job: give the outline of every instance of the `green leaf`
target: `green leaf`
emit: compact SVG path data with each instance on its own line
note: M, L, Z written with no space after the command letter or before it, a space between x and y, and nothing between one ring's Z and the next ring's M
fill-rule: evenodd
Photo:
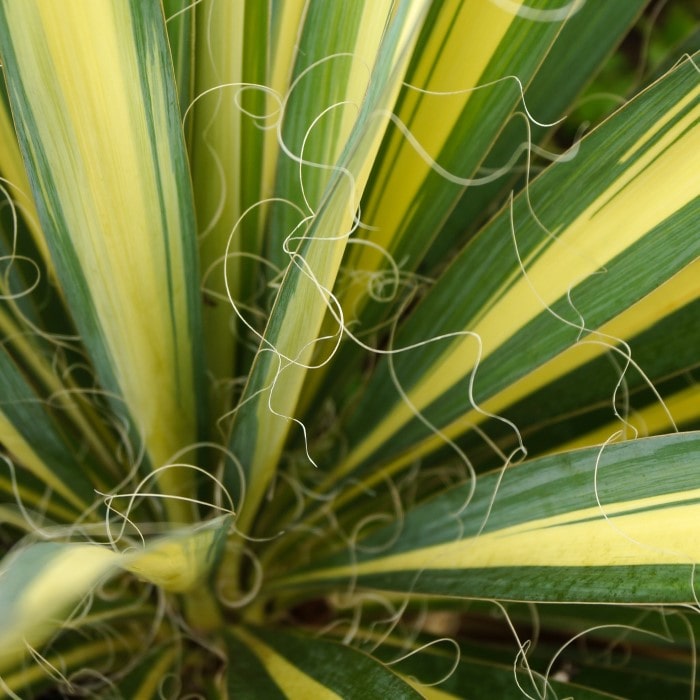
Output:
M700 262L695 262L601 328L599 332L610 338L625 338L625 343L613 349L604 343L582 341L517 383L517 393L523 396L503 411L503 416L517 426L530 456L540 455L544 451L561 451L603 443L617 432L620 439L667 433L677 428L696 429L700 411L692 372L698 363L694 349L700 341L698 286L693 283L700 272ZM459 441L460 448L482 467L493 466L498 457L479 435L467 433ZM483 429L506 454L515 448L517 437L509 426L494 419L483 422ZM430 457L431 464L450 458L450 450L444 448Z
M646 3L635 1L620 3L604 3L586 2L567 20L543 62L525 91L525 101L529 113L541 124L552 124L565 117L575 99L603 63L606 56L629 29L630 25ZM424 269L441 267L440 263L464 240L465 222L471 226L494 212L505 201L513 186L513 174L481 187L467 189L450 215L438 239L430 249ZM523 143L541 144L543 139L551 140L552 130L532 123L527 130L521 120L514 120L503 130L484 164L486 172L505 163ZM565 120L562 126L572 133L576 126ZM522 156L518 163L522 167L527 167L527 161ZM570 47L575 43L578 50L573 52ZM531 157L536 160L537 152L532 152Z
M614 346L620 341L601 332L604 325L694 260L700 252L699 240L687 237L688 226L700 215L700 181L693 177L693 153L700 142L700 89L694 64L689 61L632 102L582 142L577 159L552 166L468 244L402 326L390 346L400 352L380 366L347 425L346 438L352 449L334 469L326 484L373 469L369 485L444 443L444 434L455 437L520 398L516 382L580 342Z
M0 604L4 612L0 628L0 668L4 669L20 658L27 644L37 644L62 622L61 616L101 581L120 570L126 570L166 591L187 592L200 585L217 559L230 522L227 516L170 536L159 538L141 548L132 548L121 552L102 545L53 542L41 542L19 547L4 560L0 575Z
M255 260L261 254L260 221L263 211L258 202L266 195L263 168L267 135L274 121L265 117L269 108L275 114L280 105L267 106L272 95L264 89L268 76L268 48L264 42L243 41L244 36L265 36L270 19L268 3L207 1L195 7L197 20L196 100L186 123L191 132L190 143L196 209L198 213L202 279L206 303L204 310L204 326L209 370L224 386L219 412L226 411L230 400L227 384L236 374L237 335L235 329L237 318L229 302L229 296L246 306L254 296L257 281Z
M93 500L93 487L89 478L89 470L74 457L71 447L57 430L54 422L41 402L8 356L4 348L0 348L0 387L3 399L0 405L0 429L4 446L12 455L21 460L23 467L43 482L46 488L54 490L82 513Z
M94 692L99 683L98 675L109 672L112 663L121 665L122 672L129 674L130 687L136 687L142 680L141 657L150 662L148 667L152 672L157 666L156 655L168 655L173 644L159 641L163 632L167 635L169 631L157 629L158 612L154 606L133 596L116 594L112 590L101 592L105 599L101 600L98 593L88 610L85 606L76 613L58 634L53 635L46 643L26 656L22 663L0 678L0 690L16 694L9 697L34 698L55 691L74 696ZM112 688L102 689L108 698L137 697L128 693L120 696ZM134 625L141 623L149 631L142 635L135 633Z
M120 697L136 700L150 700L161 695L171 686L178 686L174 679L181 661L181 649L172 644L151 650L140 659L138 665L134 668L129 669L129 673L126 679L119 684Z
M353 223L356 208L388 119L386 112L392 106L402 79L416 28L422 17L423 3L400 2L392 13L385 31L381 33L377 14L382 6L387 13L389 6L367 3L350 11L356 32L367 15L372 20L375 34L362 42L363 55L354 56L344 99L359 103L359 110L351 110L352 119L344 112L323 126L318 156L324 164L330 158L330 169L325 165L313 175L308 186L308 212L302 229L296 232L299 221L281 228L291 236L286 246L291 259L278 293L263 338L234 419L230 447L244 468L245 484L236 483L236 475L231 475L230 488L246 495L238 525L245 532L274 473L318 338L322 322L330 304L328 290L332 288ZM331 105L324 104L326 99L339 100L338 86L333 83L331 96L322 71L324 90L318 93L312 84L304 89L310 96L312 113L316 112L319 96L323 110ZM307 123L297 124L296 110L291 116L293 137L285 133L285 139L300 139L310 127ZM321 23L330 6L315 3L313 13L314 27ZM366 63L373 66L371 75L367 72ZM345 34L340 25L338 32L342 38Z
M195 23L192 3L187 0L163 0L163 10L165 17L168 39L173 59L173 65L176 85L178 90L180 112L184 116L191 102L194 91L192 69L193 36Z
M314 562L302 573L280 575L273 587L342 584L421 594L555 602L604 600L622 603L691 603L695 602L694 573L700 554L695 541L688 538L688 525L697 515L699 494L694 470L700 451L700 432L639 440L555 455L479 477L473 497L471 484L448 490L408 512L402 520L380 529L358 544L324 562Z
M391 666L396 672L413 679L415 686L429 698L434 690L438 698L497 698L505 700L520 700L528 695L544 698L573 697L579 700L613 699L625 697L586 687L578 683L563 682L538 671L533 665L531 658L524 660L515 651L511 664L496 663L466 656L452 640L444 638L427 642L423 645L415 642L410 644L395 638L383 641L374 651L375 656ZM365 634L362 629L358 636Z
M416 273L427 255L438 264L421 267L430 279L434 266L441 270L451 249L465 241L465 223L479 220L472 208L492 204L522 151L530 146L532 127L523 110L542 122L558 120L565 99L585 81L586 68L630 20L629 8L621 12L612 4L592 9L589 3L567 19L566 14L579 6L565 8L558 20L535 23L488 0L465 2L433 2L384 141L381 155L371 176L361 210L363 225L349 245L342 267L337 292L347 326L360 337L390 323L406 294L426 280ZM529 83L543 71L546 85L551 63L559 70L563 62L547 54L559 46L558 35L572 23L576 25L567 34L588 45L578 26L596 33L596 47L582 64L567 76L566 87L547 100L522 100ZM334 362L317 371L305 391L305 412L316 397L351 383L354 372L333 372L331 367L357 367L365 361L351 342L344 344ZM542 2L539 10L551 9L557 3ZM468 213L457 203L464 200Z
M396 116L384 142L381 163L375 170L362 212L363 221L370 229L362 235L372 245L354 245L347 256L350 283L340 296L348 322L358 317L372 325L377 322L377 311L360 314L373 285L366 283L373 276L390 278L388 255L407 273L416 269L440 229L440 222L447 216L467 186L485 184L496 177L493 173L481 175L478 170L495 139L522 102L522 91L530 81L561 28L562 21L534 23L487 0L433 3L425 24L396 109ZM559 3L539 2L539 8L546 12ZM508 172L509 153L499 170Z
M197 397L200 371L199 328L193 212L186 158L161 9L153 3L117 2L49 4L38 2L7 2L2 5L0 41L12 108L45 236L61 285L104 388L108 391L116 414L130 416L136 436L144 439L154 467L160 466L197 437L201 413ZM189 491L187 483L168 483L169 472L162 473L163 490L180 495ZM169 502L176 518L187 519L186 511Z
M534 697L688 697L694 695L698 599L696 594L699 432L699 240L700 54L670 57L669 46L696 38L692 11L670 2L555 0L0 0L0 58L8 91L0 102L0 640L0 696L44 700L49 697ZM610 98L586 117L575 101L586 83L623 92L664 66L672 68L607 119ZM576 144L585 117L600 125ZM571 105L576 109L566 123L547 126Z
M267 629L234 627L228 637L229 653L232 664L228 682L229 697L254 698L265 692L267 697L312 697L362 699L369 697L406 698L418 698L422 696L386 666L364 653L339 643L301 634Z

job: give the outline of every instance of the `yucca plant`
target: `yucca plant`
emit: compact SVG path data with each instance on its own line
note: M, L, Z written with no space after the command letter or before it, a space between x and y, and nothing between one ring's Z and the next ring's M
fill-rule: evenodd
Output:
M0 112L1 226L0 469L0 696L134 698L420 697L523 698L695 697L700 500L697 367L700 342L700 75L696 32L680 47L621 73L629 99L588 91L597 127L559 122L604 64L634 24L653 26L661 9L642 0L194 0L3 0L0 6L0 48L7 91ZM685 27L694 18L682 3L670 3Z

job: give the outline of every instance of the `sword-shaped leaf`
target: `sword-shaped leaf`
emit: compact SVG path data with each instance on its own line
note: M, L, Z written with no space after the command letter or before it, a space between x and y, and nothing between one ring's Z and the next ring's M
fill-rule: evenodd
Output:
M440 427L453 437L508 405L518 392L517 382L581 341L616 345L619 339L600 333L605 324L691 263L700 252L700 238L686 235L700 214L700 180L695 175L695 154L700 146L700 83L696 65L690 60L633 101L583 141L577 158L554 165L498 215L461 253L395 335L393 349L409 348L381 365L348 424L346 438L352 449L333 470L332 481L372 469L372 479L386 475L435 446L435 430Z
M281 576L275 587L331 584L405 592L411 595L461 596L485 599L560 602L591 602L599 600L622 603L693 603L696 599L695 568L700 559L700 542L694 534L700 499L696 471L700 448L700 433L687 433L632 441L554 455L479 477L472 499L470 483L447 491L406 513L402 521L376 531L354 547L322 562L313 561L304 572Z
M231 483L232 489L245 490L246 498L238 525L246 529L276 468L314 349L324 341L317 336L331 303L330 295L348 238L353 229L356 209L388 119L387 112L393 106L425 4L400 1L397 5L369 2L350 6L336 17L330 5L321 3L310 6L309 27L322 26L327 13L340 40L355 42L356 33L363 35L352 55L334 54L330 60L346 60L348 64L343 81L314 63L299 76L306 79L302 93L310 103L302 110L303 101L290 114L283 127L284 141L300 151L286 168L301 173L295 177L304 221L299 221L299 211L293 211L293 222L276 221L272 230L290 237L285 245L287 261L291 258L234 420L230 447L243 466L246 484ZM309 111L316 116L329 109L329 118L318 127L308 121ZM303 149L307 132L314 126L312 155ZM365 21L372 25L372 34L365 34ZM320 84L312 82L318 70Z
M47 3L28 1L2 3L0 19L0 43L12 109L45 237L65 296L103 387L112 393L115 411L129 415L136 434L144 440L153 466L160 466L180 449L198 439L200 379L199 324L193 211L186 157L161 8L150 2ZM167 471L161 480L163 490L180 495L189 491L188 483L168 483ZM171 503L173 518L187 518L186 512Z
M263 695L270 698L311 697L334 699L338 698L363 700L368 697L405 698L421 698L421 694L389 668L369 655L339 643L306 635L271 629L234 627L228 636L230 667L228 686L229 698L257 698Z
M0 671L15 663L26 651L27 645L35 645L43 641L50 632L61 626L71 608L101 581L118 572L125 570L167 591L180 592L191 591L202 583L219 556L230 520L226 516L171 536L158 538L141 547L134 547L123 552L102 545L53 542L41 542L19 547L4 560L0 575L0 604L3 614L0 624Z

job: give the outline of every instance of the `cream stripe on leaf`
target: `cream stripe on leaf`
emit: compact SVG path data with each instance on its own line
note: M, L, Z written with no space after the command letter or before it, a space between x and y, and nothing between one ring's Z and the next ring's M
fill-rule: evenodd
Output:
M206 301L203 312L208 369L215 379L227 381L236 375L236 316L227 299L227 291L236 302L248 305L255 296L257 277L257 262L249 256L259 255L262 247L259 232L260 207L256 206L242 218L242 214L261 200L263 148L265 138L277 115L274 111L271 119L264 118L269 93L259 87L267 84L267 45L265 40L269 22L269 4L239 0L206 0L193 8L197 18L195 100L187 118L186 127L191 134L190 141L193 183L198 220L202 283ZM218 407L221 413L228 407L222 399Z
M525 101L529 113L541 124L552 124L570 114L580 93L594 77L607 57L621 41L646 4L646 0L633 0L625 3L606 3L584 2L567 20L548 54L525 91ZM505 201L515 182L521 179L522 174L517 168L513 173L481 187L469 188L461 197L426 256L425 269L438 268L465 239L465 231L472 231L494 212L494 203ZM485 174L500 167L511 158L512 154L529 139L522 119L511 121L502 131L483 165ZM550 141L551 129L530 123L530 137L533 144L541 144L543 139ZM526 163L524 156L517 163L523 167ZM573 44L578 48L575 52L571 50ZM544 145L556 152L556 147Z
M156 538L142 547L134 546L123 553L102 545L47 542L20 546L4 559L0 575L0 604L3 614L0 624L0 672L12 665L26 652L25 641L34 644L43 641L52 630L61 626L63 616L101 580L119 570L131 571L138 577L166 590L179 593L190 591L200 585L217 559L230 522L229 517L223 517L167 537Z
M347 269L357 282L344 291L342 299L348 320L353 320L367 300L368 280L374 275L389 277L387 258L376 246L390 254L403 271L412 272L421 261L443 221L463 191L464 184L450 182L416 151L415 143L444 170L466 180L479 178L477 171L493 142L521 101L520 87L515 79L501 80L505 76L516 76L523 87L530 81L562 26L563 22L533 22L503 9L489 0L450 0L433 4L416 54L396 109L397 117L410 134L410 138L394 125L390 126L383 150L382 166L373 175L362 211L363 222L372 228L359 234L374 246L357 245L348 250ZM360 316L364 322L375 325L383 304ZM559 3L540 3L542 9Z
M3 450L9 453L8 458L19 460L13 474L9 474L7 465L1 465L5 476L14 476L21 484L22 480L21 469L26 469L42 482L46 488L59 494L81 513L94 501L94 486L89 477L94 468L87 460L78 458L59 430L46 405L36 395L4 348L0 346L0 440Z
M161 9L153 2L22 2L3 3L0 42L13 111L46 238L66 299L105 389L112 393L115 413L130 417L135 439L144 438L151 463L157 467L198 436L200 365L196 259L193 210L185 152ZM186 479L173 484L167 471L160 482L163 489L174 494L189 491ZM172 518L188 518L187 510L170 501Z
M692 371L697 364L698 324L698 279L700 265L695 261L599 329L480 404L484 411L505 416L517 426L531 456L537 456L542 449L562 451L559 441L569 439L571 428L579 435L588 422L580 413L597 404L595 419L609 426L605 439L617 432L632 438L631 431L620 420L608 425L613 412L614 395L621 416L625 416L626 397L629 392L637 393L630 410L646 407L655 414L654 429L640 425L642 436L672 432L675 426L692 428L700 410L700 402L693 401L692 390L687 388L692 379L672 376L681 370ZM445 437L455 440L475 464L495 466L500 458L473 428L479 426L507 454L517 446L519 437L509 425L471 409L442 428L442 436L432 435L388 463L380 470L365 478L364 485L370 487L411 462L417 453L424 455L428 465L455 457L454 451L445 445ZM642 367L645 378L632 365L625 370L629 350L619 343L613 351L614 338L624 338L636 366ZM689 393L688 400L676 401L674 393L679 390ZM614 393L623 372L624 384ZM559 434L555 433L557 420L562 422ZM571 417L570 428L563 425ZM351 499L349 491L342 500Z
M344 113L340 124L334 121L316 135L335 138L341 133L344 150L340 154L325 146L327 157L337 158L329 172L311 181L310 206L319 208L309 212L307 225L289 245L291 259L275 301L261 345L235 416L230 447L244 468L246 501L237 524L244 531L275 470L294 412L312 353L319 342L318 333L330 303L327 290L332 288L354 218L357 205L386 125L386 112L393 104L405 70L405 65L425 8L424 3L402 2L394 7L391 22L382 35L374 38L379 45L359 46L366 53L365 61L374 67L370 76L358 53L353 59L361 65L360 75L351 74L353 92L344 96L355 101L354 122ZM236 475L231 473L229 488L235 492L241 488ZM333 346L333 340L325 342L330 351ZM324 193L314 190L323 184Z
M393 348L424 344L392 358L396 374L414 408L399 396L385 361L347 428L347 441L354 449L334 470L336 478L354 472L359 467L384 461L422 440L430 433L414 414L419 409L437 426L445 426L474 407L469 395L469 377L477 364L473 388L475 401L484 402L599 327L673 276L700 254L700 239L687 236L688 227L700 216L700 184L692 155L700 148L700 84L695 66L689 60L583 140L577 159L557 164L531 184L528 195L536 217L532 215L525 193L496 217L462 252L396 335ZM459 338L425 343L443 334L462 334Z
M83 609L71 619L69 629L63 630L45 645L35 650L42 655L44 662L37 664L34 657L25 658L23 665L2 674L2 680L7 688L22 698L40 697L55 687L56 679L53 669L60 669L64 676L73 680L72 692L80 692L76 686L80 686L80 671L90 667L99 669L107 656L122 667L129 663L130 672L127 679L134 684L122 683L115 684L123 693L121 697L138 698L129 691L141 680L141 668L150 661L157 655L166 655L169 649L178 648L177 642L173 645L163 644L145 636L134 627L134 621L152 624L158 613L154 605L123 590L123 595L106 610L98 601L94 607L103 609L86 613ZM133 654L138 654L142 664L134 664ZM104 633L108 627L109 634Z
M692 603L696 598L693 569L700 560L700 544L694 524L700 512L700 493L695 472L700 449L700 433L687 433L632 441L552 456L478 478L475 496L464 509L471 485L450 489L406 513L396 537L396 523L364 539L355 551L339 553L325 562L315 562L295 575L282 576L274 585L303 587L352 578L358 586L423 594L559 602L605 601L637 603Z
M600 332L610 337L625 338L628 348L620 346L614 351L594 337L567 350L485 403L484 408L491 411L502 411L519 429L531 457L543 450L560 451L574 446L566 441L574 434L586 440L585 433L598 425L602 442L618 431L622 431L622 436L633 437L635 428L622 422L628 419L642 436L673 432L674 426L691 428L700 417L700 403L698 389L693 390L692 372L698 365L697 347L700 342L700 300L696 299L672 312L677 299L682 301L683 295L665 296L667 284L662 286L602 328ZM507 453L516 446L516 437L511 428L496 420L490 420L472 411L459 418L443 430L447 435L458 439L460 446L478 464L492 464L497 457L469 427L478 424ZM690 292L700 270L700 265L694 264L672 279L685 284ZM432 438L429 443L440 452L437 459L444 459L448 454L440 448L440 439ZM595 441L576 443L576 448L596 444ZM642 332L635 334L638 320L644 322ZM615 408L620 418L613 422ZM627 366L629 354L634 363ZM423 452L428 448L426 443L419 450Z
M388 667L370 656L349 646L314 636L273 629L251 628L233 628L231 638L236 648L247 647L248 653L252 652L264 668L267 675L266 684L274 683L279 689L280 697L296 698L307 697L311 698L361 700L370 697L385 697L418 698L423 697ZM229 689L230 697L252 697L259 692L257 684L248 686L245 670L241 668L245 655L237 664L232 654L233 666ZM275 697L273 687L270 697Z
M485 157L517 109L522 110L522 90L533 77L562 26L562 22L533 22L505 10L489 0L433 2L395 109L396 123L390 124L382 146L380 165L372 173L360 212L364 226L355 235L345 255L336 291L343 307L345 319L355 333L365 333L395 314L403 296L402 286L412 289L416 282L412 278L469 181L475 180L469 192L480 190L492 176L478 172ZM305 389L304 412L312 407L317 396L343 392L343 388L365 360L352 343L343 345L333 363L344 371L334 372L331 364L313 376ZM528 135L519 120L520 130L496 169L502 175L510 169L509 162ZM445 173L461 178L461 182L451 181ZM327 318L327 328L333 328L334 318Z

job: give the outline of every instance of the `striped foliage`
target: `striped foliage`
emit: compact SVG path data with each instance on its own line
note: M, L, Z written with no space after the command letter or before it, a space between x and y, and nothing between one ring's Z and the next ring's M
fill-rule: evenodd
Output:
M528 0L0 0L0 54L4 79L0 107L0 697L213 698L551 698L695 697L699 549L694 524L698 515L700 287L700 58L693 10L680 3ZM629 59L641 37L645 48L635 66L615 68L627 94L609 95L610 70Z

